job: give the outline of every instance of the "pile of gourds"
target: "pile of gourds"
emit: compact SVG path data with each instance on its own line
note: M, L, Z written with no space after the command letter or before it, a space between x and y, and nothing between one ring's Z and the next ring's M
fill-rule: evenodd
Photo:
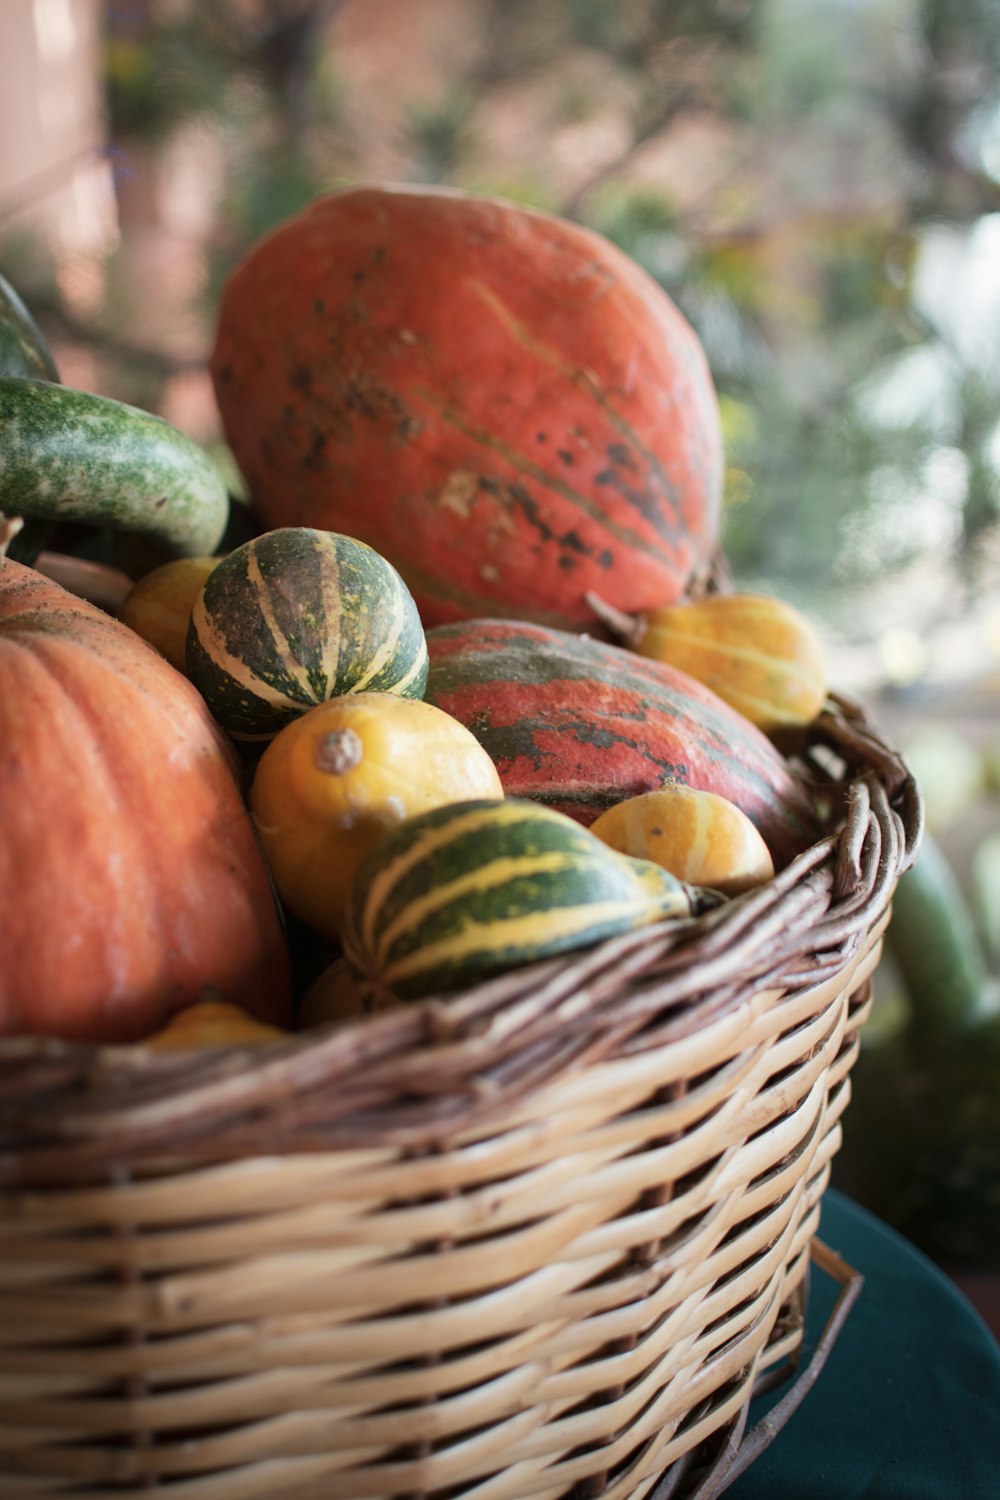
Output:
M712 590L706 581L718 552L723 454L714 390L697 338L661 289L608 241L563 220L506 203L445 190L364 187L326 196L254 247L223 290L211 368L227 439L247 482L255 525L248 540L224 546L230 497L204 451L153 415L62 385L42 335L10 286L0 292L0 728L0 1031L172 1046L272 1038L286 1028L435 994L659 920L684 921L767 880L818 834L811 796L775 741L820 713L827 694L822 650L810 623L781 600ZM111 612L66 591L43 572L53 531L67 523L145 534L162 550Z

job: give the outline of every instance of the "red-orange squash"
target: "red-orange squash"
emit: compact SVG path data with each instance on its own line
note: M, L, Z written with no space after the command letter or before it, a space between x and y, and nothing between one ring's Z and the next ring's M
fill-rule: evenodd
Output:
M676 600L717 547L723 458L717 403L701 344L659 284L602 236L560 218L502 201L446 189L363 186L322 197L256 245L228 278L221 301L211 369L226 434L266 526L301 525L336 530L368 542L397 567L415 597L425 625L478 616L513 616L567 629L584 628L596 618L585 596L592 590L623 610L642 610Z
M762 732L703 685L675 668L603 642L518 621L476 620L434 628L427 635L430 664L426 698L469 727L496 764L506 796L539 800L589 826L610 806L670 781L715 792L737 805L761 833L778 868L815 840L818 832L812 801L803 782Z
M278 1026L288 1023L290 1012L289 958L270 884L236 780L234 756L193 686L131 630L34 571L7 560L0 573L0 1034L40 1034L101 1041L131 1041L149 1035L212 986L218 997Z

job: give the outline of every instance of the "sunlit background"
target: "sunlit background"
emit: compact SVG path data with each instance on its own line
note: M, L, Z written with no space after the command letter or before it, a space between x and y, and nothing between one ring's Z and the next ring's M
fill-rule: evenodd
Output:
M738 584L778 593L821 621L838 685L864 695L903 744L925 786L931 830L942 840L970 902L989 963L1000 968L1000 9L994 0L213 0L0 0L0 269L27 300L51 340L64 381L157 410L227 461L205 364L221 280L251 241L321 191L358 179L442 182L504 195L576 218L615 239L663 284L701 335L720 394L727 447L725 547Z
M664 284L702 336L722 399L728 448L726 550L741 582L771 586L822 614L853 680L952 682L1000 666L1000 32L1000 8L983 0L413 0L35 0L6 0L0 7L0 257L52 337L67 380L155 408L205 442L219 433L204 363L220 279L251 240L320 191L359 178L446 182L506 195L581 219L620 242Z

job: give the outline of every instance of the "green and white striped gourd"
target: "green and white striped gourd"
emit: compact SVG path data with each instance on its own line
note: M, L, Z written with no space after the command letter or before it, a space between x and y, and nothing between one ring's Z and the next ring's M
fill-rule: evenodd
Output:
M341 534L299 526L269 531L232 550L212 571L196 600L189 625L185 658L187 674L201 691L216 718L236 740L265 741L308 709L339 695L365 690L422 698L428 669L426 641L416 604L395 568L370 546Z
M684 884L655 864L619 854L566 815L524 799L476 800L450 804L411 818L379 840L361 864L353 888L342 938L345 954L356 969L404 999L414 999L472 984L507 970L584 947L667 916L689 917L721 900L717 894Z

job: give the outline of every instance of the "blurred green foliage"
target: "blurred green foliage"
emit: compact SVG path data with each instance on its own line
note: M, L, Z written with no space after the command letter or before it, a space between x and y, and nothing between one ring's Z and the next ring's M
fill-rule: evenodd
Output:
M223 187L207 242L202 314L207 328L223 277L252 241L330 186L376 174L496 192L577 218L614 239L664 286L699 332L721 396L728 447L726 549L737 577L808 602L848 634L872 629L876 582L931 558L938 571L939 608L956 610L995 570L1000 519L1000 354L973 359L956 333L973 294L970 260L978 232L1000 220L1000 9L990 0L533 0L424 0L407 8L392 0L121 0L107 8L103 75L111 150L126 167L139 151L160 152L193 120L211 130L224 155ZM929 243L945 227L954 250L928 300ZM1000 352L1000 299L982 314L984 340ZM429 67L425 33L440 39L440 64Z

